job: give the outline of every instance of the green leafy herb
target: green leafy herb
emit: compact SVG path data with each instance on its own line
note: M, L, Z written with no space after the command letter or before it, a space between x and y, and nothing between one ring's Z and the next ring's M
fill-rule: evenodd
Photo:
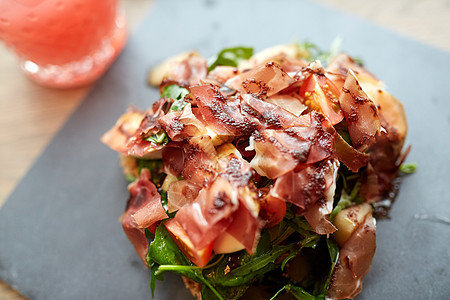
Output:
M274 300L284 291L290 294L296 298L294 299L303 300L313 300L317 299L316 297L310 294L301 287L293 285L294 284L287 284L281 288L270 300Z
M137 178L131 174L125 174L125 179L129 182L134 182Z
M237 67L240 62L244 60L249 59L253 54L253 48L249 47L235 47L233 48L227 48L222 50L217 56L212 59L212 62L209 67L209 71L212 71L215 67L220 66L230 66Z
M188 94L189 94L189 90L180 86L174 84L165 87L161 95L161 98L171 98L175 100L172 105L171 104L170 110L180 111L183 110L187 103L184 101L184 97Z
M329 51L324 51L320 49L317 45L308 41L301 43L296 44L298 48L298 52L302 54L305 59L311 62L312 61L319 60L325 65L329 64L334 57L339 53L343 38L338 36L334 40L331 46Z
M188 93L189 95L189 90L180 86L174 84L165 87L161 95L161 98L171 98L175 100L182 100Z
M169 142L169 138L164 130L161 130L155 134L150 136L144 139L158 145L164 145L168 143Z
M161 202L163 207L166 212L167 214L168 212L168 204L167 191L165 191L161 189L160 188L159 192L161 196Z
M202 274L202 269L193 265L187 257L181 251L171 237L164 225L162 224L157 227L153 241L150 243L148 252L146 258L147 265L151 268L151 283L152 295L154 294L155 284L155 279L163 280L163 274L168 271L170 271L187 277L208 287L219 300L225 300L210 283L206 280Z
M415 172L417 168L417 163L415 162L411 162L413 163L405 163L401 164L400 168L400 172L404 173L405 174L411 174Z
M330 214L329 218L331 222L332 221L333 221L337 214L344 209L351 206L352 204L352 202L350 196L344 191L346 190L342 190L340 199Z

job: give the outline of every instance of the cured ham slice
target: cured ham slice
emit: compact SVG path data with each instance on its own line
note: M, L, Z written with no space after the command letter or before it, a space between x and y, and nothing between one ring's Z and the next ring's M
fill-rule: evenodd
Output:
M321 170L323 174L325 181L325 189L323 194L323 198L320 199L308 209L306 211L304 215L309 224L310 224L316 233L321 234L330 234L336 231L336 227L330 222L328 216L332 212L337 178L337 174L339 167L339 161L335 160L330 160L325 163L325 168Z
M126 153L128 149L126 146L128 141L135 133L138 129L145 114L144 112L131 108L117 120L116 124L108 131L101 136L101 141L112 149L118 152L122 153Z
M368 214L364 220L353 233L341 248L338 261L334 269L327 296L332 299L342 299L353 298L362 290L362 280L369 271L371 262L375 252L376 246L376 229L375 222L371 214Z
M298 207L301 211L305 212L318 201L325 203L329 200L326 193L328 186L331 195L336 174L335 171L335 165L327 161L318 163L306 165L306 166L297 171L293 170L277 178L273 187L270 191L269 194L274 197L291 203Z
M141 259L145 262L145 257L148 250L148 242L144 230L159 221L168 217L161 203L159 194L156 189L155 185L150 180L150 173L148 169L143 169L138 180L130 184L128 188L130 193L130 197L128 201L127 209L120 219L125 233L135 248Z
M332 156L333 152L334 136L327 128L329 124L323 116L314 112L309 114L310 122L310 126L296 127L292 127L282 130L266 130L262 132L254 138L254 146L256 154L250 163L253 168L261 175L270 178L276 178L292 170L299 164L309 164L317 162Z
M360 151L366 151L375 141L376 136L380 130L381 126L378 110L374 103L363 90L358 81L355 74L352 70L349 70L341 95L339 99L340 105L344 113L352 143L355 148Z
M198 86L191 87L192 100L193 104L197 105L199 109L199 113L202 115L203 119L216 134L226 136L238 136L251 134L256 128L256 124L241 114L240 107L240 102L236 100L226 98L215 85L203 85Z
M195 55L190 55L185 59L173 65L166 76L163 80L160 86L160 91L166 86L172 84L176 84L180 86L187 87L194 85L199 84L200 80L206 78L208 71L206 59L202 57Z
M237 210L239 206L237 196L237 192L226 179L219 177L206 189L201 190L195 202L181 208L176 214L175 219L183 228L196 249L204 248L216 239L220 234L226 230L233 220L233 212Z
M296 81L291 77L276 63L272 62L268 62L249 71L243 73L232 78L225 83L225 85L244 94L253 94L262 97L269 97L288 87L290 85Z
M207 132L204 126L196 117L193 113L191 108L191 104L189 102L182 111L172 111L165 115L159 118L159 123L168 135L172 141L182 141L191 137L196 136L201 136L206 134Z
M253 116L257 118L261 123L262 128L267 129L274 129L291 127L298 126L308 126L310 122L309 118L305 117L299 117L280 107L278 105L267 102L260 99L254 95L248 94L242 95L243 102L251 108L253 112ZM297 99L292 100L299 102Z

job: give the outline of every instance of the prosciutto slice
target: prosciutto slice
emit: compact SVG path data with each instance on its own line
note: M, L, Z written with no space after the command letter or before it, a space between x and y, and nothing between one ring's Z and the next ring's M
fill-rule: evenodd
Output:
M191 104L189 102L182 111L172 111L165 115L160 118L158 122L168 135L172 141L182 141L191 137L205 135L207 132L204 126L196 117L193 113L191 108Z
M318 113L313 112L309 114L310 126L292 127L282 130L266 130L254 138L254 146L256 154L250 163L253 168L261 175L271 178L276 178L292 170L299 164L311 164L325 159L333 155L334 136L328 128L330 126L326 119Z
M333 165L329 161L325 161L314 164L307 165L299 170L293 170L277 178L273 187L269 193L272 196L294 204L296 206L302 211L305 212L318 201L325 203L328 201L326 193L327 189L327 182L330 189L334 180L335 171Z
M191 88L192 100L193 104L197 105L203 120L216 134L226 136L237 136L250 134L255 130L257 125L251 120L246 117L241 113L240 104L239 100L227 99L215 85L202 85L192 87Z
M253 112L253 116L257 118L261 123L262 128L267 129L275 129L291 127L298 126L306 126L310 124L310 121L308 117L298 117L290 112L286 110L275 104L268 102L264 101L260 99L254 95L246 94L242 96L244 103L250 107L252 111L247 110L248 114ZM296 99L291 101L295 101L300 104L298 100Z
M232 78L225 83L225 85L244 94L253 94L262 97L269 97L288 87L290 85L295 82L295 79L291 77L276 63L272 62L268 62L249 71L243 73Z
M378 110L374 103L362 89L353 71L349 70L344 84L343 91L339 99L340 105L344 113L353 146L358 150L364 152L375 142L375 138L380 130L381 126Z
M376 249L376 230L375 221L370 213L364 220L345 243L340 251L338 261L334 269L327 296L332 299L341 299L354 298L362 289L362 283L363 279L370 269L370 265Z
M181 208L176 214L175 219L183 228L196 249L204 248L214 241L220 234L226 230L233 220L233 213L238 209L239 204L236 191L227 180L222 177L219 177L206 189L201 190L196 201Z
M112 149L118 152L123 153L127 153L128 149L126 145L128 141L135 133L138 129L145 114L143 111L140 111L133 108L130 108L127 112L120 117L112 128L102 135L101 141Z
M309 224L310 224L316 233L321 234L330 234L336 231L336 227L329 221L328 216L332 212L337 178L337 174L339 167L339 161L333 159L325 162L325 167L321 171L323 174L325 181L325 189L323 194L323 198L320 199L308 209L306 211L304 215Z
M150 227L158 221L162 220L168 217L161 203L159 194L155 186L150 180L150 173L148 169L143 169L138 180L130 184L128 188L130 193L130 197L128 201L127 209L120 219L125 233L135 248L137 253L144 262L148 249L148 243L144 229Z
M185 59L177 63L171 68L169 72L163 80L160 86L161 92L165 86L172 84L176 84L187 88L192 85L199 84L200 80L206 78L208 71L206 59L202 57L195 55L190 55Z

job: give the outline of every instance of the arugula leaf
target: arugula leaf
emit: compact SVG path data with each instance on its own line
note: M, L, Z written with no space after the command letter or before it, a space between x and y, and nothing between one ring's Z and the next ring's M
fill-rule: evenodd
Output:
M249 47L236 47L232 48L227 48L222 50L217 56L212 59L212 62L207 70L211 71L218 66L230 66L237 67L240 62L244 60L249 59L253 54L253 48Z
M220 295L225 299L230 300L236 300L241 298L244 293L245 293L249 286L250 285L243 285L239 286L233 287L228 287L216 286L215 288ZM204 285L202 285L201 296L202 294L202 299L212 300L216 300L219 299L217 296L211 289Z
M326 241L330 258L331 264L330 269L328 273L328 275L322 285L322 287L318 286L317 292L321 295L325 296L328 290L331 279L334 269L339 257L339 248L337 244L335 243L330 239L326 239Z
M411 174L415 172L417 169L417 163L415 162L411 162L413 163L405 163L401 164L400 169L399 167L400 172L407 174Z
M155 144L160 145L158 144L164 145L168 143L169 142L169 138L164 130L161 130L155 134L144 139L147 141L149 141Z
M330 269L326 275L323 280L319 281L314 284L314 290L310 293L300 286L289 283L285 285L279 290L275 294L270 300L275 300L281 293L286 292L295 297L295 299L306 300L324 300L329 287L330 281L337 261L339 256L339 248L334 242L329 239L326 239L329 257L331 262Z
M296 286L292 284L287 284L281 288L270 300L275 300L281 293L285 291L295 297L295 299L302 300L313 300L317 299L316 297L310 294L302 288L298 286Z

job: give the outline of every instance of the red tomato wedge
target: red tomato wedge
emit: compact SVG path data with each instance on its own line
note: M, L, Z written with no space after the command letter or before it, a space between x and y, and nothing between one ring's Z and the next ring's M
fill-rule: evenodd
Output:
M174 241L180 249L193 263L199 267L204 267L208 262L212 252L214 242L203 248L199 249L195 249L193 244L182 227L174 218L164 223L165 226Z
M303 103L313 110L321 112L328 118L333 125L334 125L342 121L345 116L339 106L339 98L340 92L332 82L325 75L311 74L305 81L299 91L299 96L303 99Z

